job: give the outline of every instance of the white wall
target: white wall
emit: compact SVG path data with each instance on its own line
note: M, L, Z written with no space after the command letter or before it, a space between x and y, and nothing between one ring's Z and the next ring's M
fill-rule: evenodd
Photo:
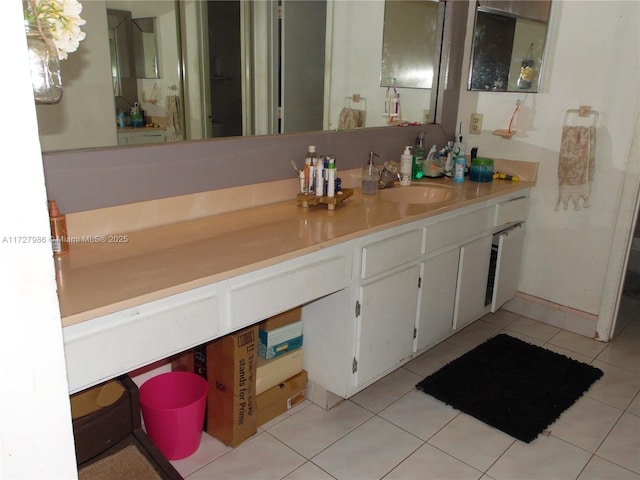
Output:
M535 94L470 92L462 89L458 117L467 132L470 113L477 112L484 114L482 135L464 134L467 151L473 146L479 146L479 155L539 162L538 181L533 194L519 291L562 305L597 315L603 301L603 289L610 256L624 255L624 252L612 251L613 235L625 173L630 159L630 148L639 106L639 39L638 26L640 7L639 2L617 1L584 2L580 1L552 1L550 43L545 60L542 92ZM596 167L590 208L575 211L571 205L568 210L554 211L558 193L557 169L562 126L566 110L589 104L601 114L597 129ZM506 128L518 98L522 100L521 110L514 125L517 135L508 141L492 134L492 130ZM467 71L471 38L467 38L465 53ZM469 30L473 24L473 15L470 11Z
M0 32L0 40L4 46L3 59L11 68L11 75L0 76L0 89L6 93L3 104L8 114L0 116L0 127L4 133L2 141L6 159L12 164L0 178L0 200L5 207L0 234L0 299L2 305L2 323L0 340L0 479L72 479L77 477L70 409L54 268L50 242L34 241L50 237L42 162L24 31L21 3L13 1L3 4L4 25Z

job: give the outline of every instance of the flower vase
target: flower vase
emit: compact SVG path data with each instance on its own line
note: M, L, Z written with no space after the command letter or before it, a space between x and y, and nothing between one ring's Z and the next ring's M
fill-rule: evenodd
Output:
M40 25L30 22L25 22L25 29L27 38L28 50L34 96L36 103L43 104L53 104L57 103L61 100L63 91L58 53L53 41L49 27L45 22L40 22Z

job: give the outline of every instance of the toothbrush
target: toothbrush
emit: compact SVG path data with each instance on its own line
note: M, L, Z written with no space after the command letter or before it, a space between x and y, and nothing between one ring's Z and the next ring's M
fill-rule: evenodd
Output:
M512 131L512 125L517 112L518 112L520 104L520 99L518 99L516 103L516 106L514 110L510 120L508 129L508 133L511 133Z

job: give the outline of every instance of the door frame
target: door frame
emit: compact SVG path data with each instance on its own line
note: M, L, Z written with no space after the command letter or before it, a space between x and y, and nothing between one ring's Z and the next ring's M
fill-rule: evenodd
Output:
M596 326L596 340L609 341L618 333L616 327L626 270L640 207L640 162L636 161L640 156L640 110L637 115L635 128L627 164L611 248L598 320ZM614 254L623 251L621 255Z

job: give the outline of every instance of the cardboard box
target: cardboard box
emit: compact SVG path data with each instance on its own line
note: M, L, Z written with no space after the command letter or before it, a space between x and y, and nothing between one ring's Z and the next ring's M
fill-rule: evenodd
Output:
M307 372L303 371L257 396L257 425L260 426L269 421L305 400L306 396Z
M302 321L297 321L284 326L270 330L259 329L259 336L260 342L264 344L269 348L296 338L303 335L303 326Z
M268 331L296 322L301 320L301 307L297 307L295 308L269 318L260 323L260 329Z
M262 341L259 341L258 350L258 354L262 357L266 359L270 359L299 348L302 347L304 337L300 336L276 345L271 347L267 347Z
M301 372L303 368L303 352L302 347L268 360L259 356L257 360L256 393L258 395Z
M227 335L172 359L172 370L195 371L207 379L209 384L205 431L227 445L234 447L257 432L256 387L258 326L256 325Z
M223 337L208 344L206 353L207 361L207 376L209 383L208 408L206 431L229 446L236 446L257 432L257 419L255 385L257 364L257 346L258 326L256 325Z

